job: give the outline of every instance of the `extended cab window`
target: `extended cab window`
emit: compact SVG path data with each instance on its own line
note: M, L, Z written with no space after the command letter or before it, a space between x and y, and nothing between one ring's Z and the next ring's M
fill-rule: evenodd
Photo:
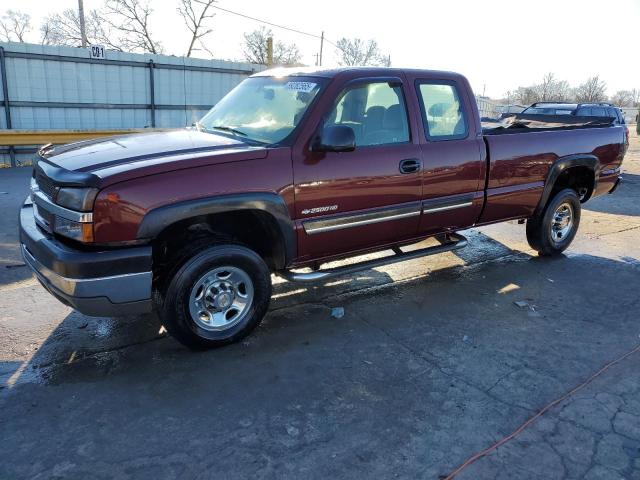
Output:
M466 117L456 86L450 83L442 83L431 82L427 83L420 83L418 88L426 135L429 140L448 140L466 138L468 130Z
M351 127L354 131L356 142L356 147L409 142L409 132L406 108L401 85L395 85L388 82L372 82L355 86L347 89L341 93L335 106L328 116L324 126L335 125L343 125Z

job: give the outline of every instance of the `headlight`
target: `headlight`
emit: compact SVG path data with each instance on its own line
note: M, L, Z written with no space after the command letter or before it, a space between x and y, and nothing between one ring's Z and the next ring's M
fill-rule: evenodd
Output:
M98 189L92 188L78 188L64 187L59 189L56 196L56 203L61 206L73 210L86 212L91 211L96 196L98 192Z
M93 223L78 223L56 215L54 222L54 231L59 234L64 236L81 242L88 243L93 241Z

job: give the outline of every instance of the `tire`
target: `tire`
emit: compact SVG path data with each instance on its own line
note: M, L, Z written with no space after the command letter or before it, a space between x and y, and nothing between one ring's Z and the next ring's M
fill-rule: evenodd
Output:
M560 254L571 244L577 232L580 223L581 207L578 195L573 189L564 189L556 194L547 204L539 216L533 217L527 221L526 232L529 245L542 256L551 256Z
M260 323L267 311L270 301L272 287L269 268L258 254L244 246L227 244L209 247L193 255L175 268L165 283L167 287L165 293L155 292L154 299L155 307L165 328L179 342L192 349L205 349L219 347L239 341L250 333Z

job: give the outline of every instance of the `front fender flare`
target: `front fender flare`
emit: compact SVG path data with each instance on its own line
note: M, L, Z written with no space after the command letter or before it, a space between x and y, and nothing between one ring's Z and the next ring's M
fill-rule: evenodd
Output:
M288 208L283 198L277 194L269 192L254 192L249 193L222 195L195 199L159 207L147 213L139 226L137 234L138 239L154 239L165 229L176 222L199 216L247 210L256 210L265 212L272 216L276 223L284 241L284 263L283 268L291 262L296 256L297 252L294 222L291 220Z

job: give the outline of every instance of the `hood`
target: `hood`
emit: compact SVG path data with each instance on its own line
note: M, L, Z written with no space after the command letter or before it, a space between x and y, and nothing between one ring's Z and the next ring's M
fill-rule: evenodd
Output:
M174 130L134 134L103 138L79 142L55 148L45 155L47 162L69 171L98 173L103 170L126 165L127 169L136 168L136 164L140 162L147 164L157 161L167 160L167 157L200 154L205 154L219 150L233 151L252 150L263 150L240 140L221 135L202 132L192 129Z

